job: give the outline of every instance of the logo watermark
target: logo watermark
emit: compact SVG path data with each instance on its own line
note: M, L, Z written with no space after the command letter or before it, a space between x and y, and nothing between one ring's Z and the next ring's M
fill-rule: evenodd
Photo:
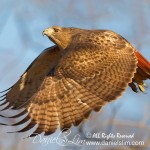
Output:
M61 146L66 146L71 144L79 146L83 146L88 145L88 146L101 145L129 145L127 146L134 145L144 145L144 141L136 141L134 140L135 136L135 134L133 133L130 134L112 133L107 134L103 132L97 133L93 133L89 132L85 133L85 138L84 138L79 134L74 135L70 136L68 135L71 135L71 131L70 129L66 130L65 128L65 130L60 132L56 137L50 136L43 136L40 134L35 135L34 139L33 137L32 139L31 137L33 145L34 144L41 144L42 146L46 146L50 144L57 144Z

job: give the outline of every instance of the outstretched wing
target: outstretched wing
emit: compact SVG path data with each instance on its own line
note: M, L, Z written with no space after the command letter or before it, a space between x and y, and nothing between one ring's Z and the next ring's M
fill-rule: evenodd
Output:
M23 112L15 116L11 116L10 118L17 118L24 115L28 112L28 115L19 122L12 125L15 126L22 124L30 120L30 123L23 129L18 132L23 132L28 130L37 124L39 125L37 129L32 135L35 133L40 133L44 131L46 135L54 132L60 124L61 129L68 128L73 124L77 125L85 118L87 118L92 110L98 111L104 103L102 100L84 88L74 80L59 73L59 66L55 67L60 59L59 49L57 47L53 47L48 49L35 60L29 67L22 76L20 80L12 87L8 93L6 93L5 101L9 103L9 107L8 106L4 109L8 108L12 106L17 109L22 107L27 108ZM62 63L63 62L66 58L62 59ZM66 65L70 63L67 62Z
M26 93L27 99L23 102L25 108L29 115L21 121L14 125L19 125L26 122L30 120L29 124L18 132L23 132L29 130L38 123L38 126L34 133L40 133L44 131L46 135L55 132L59 125L62 129L71 127L71 125L78 125L83 119L88 117L88 116L92 110L98 111L106 102L116 99L116 97L120 96L125 89L132 80L135 72L136 72L137 60L134 54L134 49L130 45L126 44L122 38L115 44L110 40L105 43L96 43L89 41L81 43L73 44L68 48L67 53L63 56L58 64L55 68L53 76L44 76L44 79L40 83L38 88L32 96L28 96L31 94ZM22 103L14 102L10 104L12 105L18 106ZM115 40L119 38L118 37L113 39ZM9 97L6 96L7 101ZM29 101L26 104L25 101ZM105 36L108 37L109 35ZM32 92L32 85L31 90Z

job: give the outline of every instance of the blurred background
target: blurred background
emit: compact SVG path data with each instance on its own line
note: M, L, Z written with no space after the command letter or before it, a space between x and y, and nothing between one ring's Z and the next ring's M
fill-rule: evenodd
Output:
M48 0L0 0L0 91L5 90L18 80L21 75L31 62L46 48L53 45L47 38L42 36L42 31L46 28L50 26L56 25L70 27L77 27L91 29L107 29L112 30L120 34L124 37L146 57L150 62L150 0L97 0L54 0L56 1ZM122 97L106 106L98 113L92 113L89 119L77 128L73 127L71 129L70 139L79 133L81 139L86 139L86 133L113 133L130 134L134 133L134 139L126 139L124 140L144 141L144 146L137 145L133 146L128 145L116 146L79 146L72 144L65 146L61 146L55 143L50 143L44 146L38 142L33 144L33 139L22 139L24 134L5 133L8 131L13 131L14 127L8 127L0 126L0 150L27 150L31 149L44 150L52 149L55 150L74 149L79 150L81 149L86 150L90 149L97 150L113 150L117 149L130 150L150 150L150 81L147 82L146 94L132 92L129 87ZM48 137L56 137L59 131ZM4 118L0 117L0 122L5 122ZM103 139L99 138L95 139L100 141Z

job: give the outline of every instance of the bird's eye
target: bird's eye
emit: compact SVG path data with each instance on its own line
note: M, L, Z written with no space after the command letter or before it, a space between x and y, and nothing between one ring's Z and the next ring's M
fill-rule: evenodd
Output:
M61 30L58 28L53 28L55 32L59 32Z

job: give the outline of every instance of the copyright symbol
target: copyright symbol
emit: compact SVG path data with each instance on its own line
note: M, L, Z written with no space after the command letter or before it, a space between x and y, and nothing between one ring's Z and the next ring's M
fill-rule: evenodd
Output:
M89 132L87 133L86 134L86 138L91 138L92 136L93 135Z

